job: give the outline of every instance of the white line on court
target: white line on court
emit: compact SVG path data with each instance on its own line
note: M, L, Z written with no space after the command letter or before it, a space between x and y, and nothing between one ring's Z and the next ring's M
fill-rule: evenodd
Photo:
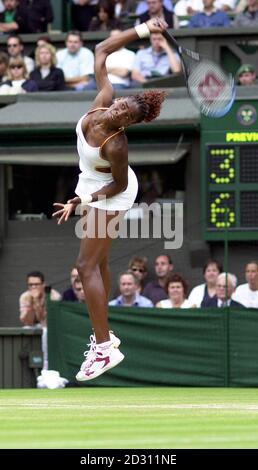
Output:
M69 403L62 403L55 401L49 400L46 402L29 402L17 403L17 401L7 401L9 402L0 404L0 409L5 409L9 407L16 408L24 408L47 409L51 408L66 409L87 409L91 410L108 409L119 409L123 410L130 409L143 410L147 409L158 410L185 410L189 409L204 410L226 410L233 411L231 410L244 411L258 411L258 405L250 404L242 405L244 404L152 404L154 405L148 404L111 404L108 403L104 404L99 404Z

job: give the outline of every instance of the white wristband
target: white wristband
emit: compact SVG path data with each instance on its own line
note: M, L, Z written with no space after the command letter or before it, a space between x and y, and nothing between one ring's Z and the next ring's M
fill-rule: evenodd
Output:
M80 197L81 201L81 204L86 205L87 205L87 204L92 202L92 196L90 195L86 195L88 194L84 195L83 197Z
M140 39L141 38L145 38L150 37L150 31L146 23L141 23L140 25L136 25L135 28L136 32Z

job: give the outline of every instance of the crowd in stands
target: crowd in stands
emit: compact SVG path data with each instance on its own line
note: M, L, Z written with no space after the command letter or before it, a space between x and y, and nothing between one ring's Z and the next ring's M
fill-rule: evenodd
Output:
M174 271L174 265L169 255L162 254L156 257L154 266L156 278L144 284L148 274L147 257L134 256L130 259L125 271L120 274L118 280L118 294L109 302L110 306L119 308L130 307L136 308L140 307L147 308L156 307L157 314L160 309L172 309L221 308L225 307L236 308L251 308L258 309L258 262L250 260L245 267L245 275L246 283L237 286L237 278L234 274L222 272L222 264L216 260L208 260L203 269L204 283L194 287L188 296L188 282L179 272ZM70 286L61 294L45 284L44 274L36 270L27 274L27 290L19 297L20 320L24 327L37 327L42 328L42 348L44 360L44 369L48 368L47 339L47 331L46 322L47 314L46 295L48 294L53 301L63 301L84 303L85 299L83 287L78 274L77 268L73 267L70 273Z
M130 25L144 22L155 15L164 18L170 27L175 28L186 25L190 28L194 28L258 26L258 0L179 0L175 3L171 0L84 0L70 0L74 30L68 32L63 49L56 51L47 32L53 18L53 9L50 0L0 0L0 34L6 38L6 47L0 48L0 94L14 94L38 91L60 91L71 90L78 91L96 89L94 77L94 56L92 50L83 44L81 31L108 31L111 36L128 27L126 20L130 20ZM115 89L120 89L141 86L150 79L181 73L181 64L178 56L161 34L152 34L150 40L150 45L135 52L125 48L115 52L108 57L107 64L110 79ZM255 68L249 64L242 64L248 71L238 70L236 77L239 85L248 86L256 83ZM38 33L42 34L30 56L24 54L24 44L19 34ZM19 63L11 60L19 57Z

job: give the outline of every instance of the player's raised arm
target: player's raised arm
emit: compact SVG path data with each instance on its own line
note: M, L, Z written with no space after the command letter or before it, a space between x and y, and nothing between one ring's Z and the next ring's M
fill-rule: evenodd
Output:
M107 56L123 47L130 42L142 38L150 37L150 33L159 32L163 32L168 26L166 22L158 18L153 18L148 21L137 26L124 31L114 36L111 36L97 45L95 49L95 76L97 87L99 92L93 106L109 106L112 101L113 95L113 89L108 77L106 66L106 60Z

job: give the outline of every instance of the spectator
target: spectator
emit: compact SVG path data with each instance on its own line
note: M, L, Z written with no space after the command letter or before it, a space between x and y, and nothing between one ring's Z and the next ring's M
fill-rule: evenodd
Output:
M156 280L149 282L146 286L143 291L143 295L150 299L155 306L159 301L167 298L167 294L165 290L167 275L173 270L173 266L171 258L167 255L161 255L156 258L155 263L155 271L157 278Z
M83 47L82 38L79 31L71 31L67 34L66 43L66 48L62 50L57 51L57 66L63 70L65 78L66 87L76 90L81 90L90 82L91 78L94 74L94 55L90 49Z
M70 280L71 286L63 292L62 296L62 300L65 301L78 301L74 288L74 284L75 280L79 278L79 276L78 271L76 267L73 267L70 273Z
M177 16L187 16L187 15L191 16L194 14L203 10L203 4L202 0L178 0L175 5L174 11Z
M37 83L38 89L40 91L60 91L65 90L65 81L63 71L59 68L56 67L56 55L55 50L51 44L45 44L37 47L35 54L36 65L36 69L30 73L30 78Z
M82 283L79 277L77 277L74 281L74 282L73 286L76 297L76 300L79 302L85 302L85 296Z
M176 3L174 11L177 16L184 16L188 15L191 16L196 13L199 12L203 12L204 8L204 5L202 0L180 0L176 2ZM233 11L235 7L236 1L237 0L215 0L214 5L214 6L217 10L228 11Z
M22 40L20 36L14 34L10 34L7 40L7 47L8 53L10 58L15 58L22 57L25 63L28 74L34 69L34 63L33 59L29 57L24 55L24 45Z
M115 0L115 17L119 19L122 18L126 17L131 14L134 14L135 8L135 0Z
M166 279L165 290L169 298L162 300L156 304L156 308L191 308L191 303L186 299L188 286L184 278L180 274L176 273L170 273Z
M138 278L139 282L139 284L137 292L140 294L142 293L144 286L144 279L146 278L147 274L147 258L145 257L133 256L129 261L128 270L134 274L134 276Z
M210 299L207 303L206 307L214 307L221 308L225 307L244 308L242 304L232 299L232 295L236 288L237 282L236 276L232 274L223 272L217 277L216 286L216 295Z
M25 63L22 57L16 58L10 58L7 74L7 80L1 85L0 90L0 95L13 95L30 92L34 92L38 91L37 84L32 80L27 78L28 76Z
M26 32L26 16L22 15L19 8L19 4L18 0L3 0L4 7L4 11L0 15L0 33L11 33L15 32L24 33Z
M252 65L248 64L243 64L238 70L236 74L237 84L240 86L250 86L255 84L256 78L256 74L255 69Z
M172 11L167 9L163 4L163 0L147 0L147 4L148 10L141 14L139 14L139 20L136 22L142 23L148 21L150 18L157 17L161 18L166 21L168 25L170 28L174 28L178 27L178 23L177 19Z
M236 4L238 0L215 0L214 5L218 10L221 10L227 12L234 12L235 10Z
M135 83L140 84L147 82L149 78L164 76L168 75L170 72L175 73L179 73L181 70L181 64L178 55L173 51L164 37L159 33L151 34L151 46L145 49L140 50L137 52L132 72L132 79Z
M202 28L223 27L230 27L230 20L227 14L223 11L216 10L214 6L214 0L203 0L203 6L204 4L203 12L195 13L190 19L188 26L190 28Z
M6 78L7 73L9 60L8 55L4 52L0 51L0 86L5 80L6 82L7 76Z
M49 36L45 35L43 35L38 38L36 42L36 48L30 55L33 59L34 61L35 59L35 55L37 47L38 47L48 44L46 45L51 45L56 55L56 49L54 45L53 45L51 40Z
M235 10L235 13L239 13L244 11L247 5L247 0L239 0L237 3Z
M46 306L46 296L45 294L46 288L43 274L38 271L34 271L27 274L27 291L22 294L19 299L20 315L20 320L26 328L36 326L43 328L42 339L42 347L44 363L43 369L48 369L47 335L46 322L47 313ZM52 289L50 291L50 300L57 301L61 299L61 295L56 290Z
M53 20L53 11L50 0L19 0L20 4L20 8L22 15L26 16L27 21L26 30L26 34L37 33L43 33L47 31L48 26Z
M233 26L240 27L258 27L258 0L247 0L247 5L243 12L236 15L234 22L233 21Z
M114 299L109 302L109 306L114 306L149 307L153 307L153 303L147 298L137 293L138 288L140 283L139 279L131 272L127 271L128 272L122 273L119 277L119 287L121 295Z
M82 31L86 31L88 30L91 19L96 15L96 7L98 3L98 0L71 0L73 4L72 7L72 11L71 9L73 27L77 30Z
M120 24L119 20L115 16L115 12L114 3L109 0L100 0L97 6L97 16L92 19L89 25L89 31L110 31L111 29L120 28Z
M109 81L112 83L113 89L117 90L120 89L126 89L130 88L131 84L131 73L135 59L136 54L132 51L128 49L123 47L109 55L106 60L106 66L108 74ZM110 32L110 36L114 36L119 34L122 31L118 29L115 29ZM96 89L96 83L94 78L91 83L90 89Z
M108 73L108 77L113 86L114 89L126 89L130 87L131 81L130 79L131 73L135 59L135 53L128 49L124 47L114 52L107 57L106 64ZM110 32L110 36L114 36L120 33L120 29L116 29Z
M258 308L258 264L256 261L252 261L247 264L245 270L245 275L247 283L238 286L232 297L235 301L239 302L248 308Z
M39 324L42 326L46 326L46 318L47 314L46 307L46 299L45 292L46 288L44 276L40 271L34 271L27 274L27 290L21 295L19 300L20 310L20 319L22 323L26 326L34 326ZM61 295L55 290L51 288L50 295L51 300L57 301L61 299Z
M148 11L148 7L147 0L140 0L139 2L138 0L137 6L135 12L136 15L138 16ZM163 0L163 5L167 10L172 12L173 10L172 0Z
M215 260L208 260L206 264L205 264L203 268L203 272L205 283L199 285L193 288L189 296L189 300L191 304L198 308L205 307L207 302L209 302L212 297L216 294L216 283L218 275L222 272L222 264Z

